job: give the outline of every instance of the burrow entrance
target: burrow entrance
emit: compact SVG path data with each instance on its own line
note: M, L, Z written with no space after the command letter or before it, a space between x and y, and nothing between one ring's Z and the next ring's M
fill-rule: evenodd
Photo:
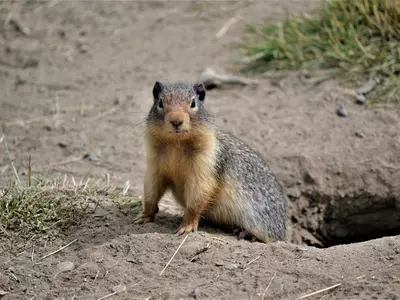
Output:
M296 199L290 198L290 206L291 220L293 231L292 238L292 242L299 244L305 244L322 248L330 247L341 244L347 244L365 241L382 237L396 235L400 235L400 200L393 197L383 198L375 195L363 194L347 197L322 195L315 193L302 194Z

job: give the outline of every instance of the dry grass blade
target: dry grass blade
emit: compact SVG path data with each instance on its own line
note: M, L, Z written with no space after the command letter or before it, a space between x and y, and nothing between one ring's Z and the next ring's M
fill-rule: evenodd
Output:
M103 300L113 296L119 293L126 291L126 288L119 290L109 294L97 299L98 300Z
M249 262L246 264L246 269L245 267L244 271L248 270L250 265L259 259L261 256L257 256L257 257L253 259Z
M71 158L61 161L52 163L47 166L47 168L53 168L53 167L67 164L77 162L82 160L82 157L71 157Z
M276 275L276 271L273 276L271 278L267 286L262 295L262 298L260 299L264 300L266 293L268 290L272 282Z
M204 253L205 252L210 249L210 244L209 242L206 246L201 248L197 250L195 254L190 260L192 262L198 258L200 254Z
M52 252L40 258L40 260L44 260L44 259L57 253L63 250L77 241L77 239L74 240L67 244Z
M222 36L226 34L230 27L235 24L238 20L240 18L236 17L233 17L229 19L224 25L217 33L216 36L217 38L221 38Z
M169 265L173 259L188 237L190 235L186 235L182 242L181 243L172 256L168 262L160 273L159 275L160 277Z
M313 292L309 294L307 294L295 299L296 300L304 299L318 294L322 293L326 291L328 291L340 286L342 284L340 283L338 284L336 284L326 288Z
M13 161L11 157L5 135L0 125L1 142L3 142L5 146L6 152L8 156L9 160L13 170L17 183L20 187L21 183L21 182L18 174Z

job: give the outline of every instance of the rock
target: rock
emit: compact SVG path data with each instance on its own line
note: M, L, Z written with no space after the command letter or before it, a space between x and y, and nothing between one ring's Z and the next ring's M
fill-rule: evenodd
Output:
M364 138L366 136L362 133L357 131L355 134L356 136L360 138Z
M98 161L99 159L99 158L95 156L88 153L84 155L83 158L84 159L86 159L90 161Z
M229 264L224 267L229 270L234 270L238 268L238 265L236 264Z
M67 146L67 144L63 142L59 142L58 145L60 148L66 148Z
M16 16L12 16L12 17L9 22L14 26L15 30L16 30L22 33L27 36L30 35L31 31L21 20L16 18Z
M224 263L220 261L216 261L215 264L215 266L224 266Z
M314 173L316 172L310 171L306 171L304 175L304 182L307 184L314 184L318 185L319 184L319 180L317 174Z
M323 247L323 243L319 240L312 234L307 230L303 229L301 231L302 240L308 245L310 245L316 247Z
M378 80L376 79L370 79L369 81L365 83L356 90L357 94L365 95L366 94L372 91L376 86Z
M364 95L362 94L357 94L356 97L356 103L360 104L364 104L366 101L366 99Z
M126 260L128 262L134 264L142 264L138 259L133 256L128 256Z
M287 189L287 195L290 197L295 198L299 198L301 194L301 191L296 187L292 187Z
M126 290L126 285L122 284L115 286L112 288L112 290L114 293L118 293L122 292Z
M22 68L33 68L38 66L39 64L39 60L34 58L29 58L27 59L26 59L22 65Z
M74 268L74 263L69 261L64 261L66 262L61 262L57 265L57 269L61 272L73 270Z
M341 117L347 117L347 112L345 110L343 105L340 105L336 112L337 115Z
M197 299L197 293L196 289L193 289L191 293L190 292L190 297L191 297L195 299Z
M204 242L200 241L191 241L187 242L181 247L180 252L183 255L187 256L191 258L196 255L197 255L199 249L203 248L204 246Z

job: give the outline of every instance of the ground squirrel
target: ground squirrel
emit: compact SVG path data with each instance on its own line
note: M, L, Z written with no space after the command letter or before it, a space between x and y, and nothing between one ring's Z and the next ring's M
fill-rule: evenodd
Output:
M144 184L143 211L133 222L140 224L153 221L158 209L158 204L165 192L170 190L179 204L184 208L183 221L176 233L180 234L197 230L200 217L219 225L229 226L242 238L249 236L254 240L265 242L284 240L286 236L286 198L281 187L276 178L260 156L243 142L229 133L221 130L216 127L210 114L204 106L206 92L203 83L189 84L164 84L157 81L153 88L153 104L146 120L147 126L146 130L147 162Z

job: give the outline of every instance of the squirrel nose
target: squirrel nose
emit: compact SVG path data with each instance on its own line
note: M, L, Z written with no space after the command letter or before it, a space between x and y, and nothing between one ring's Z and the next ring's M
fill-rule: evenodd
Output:
M173 126L175 129L179 129L183 123L183 121L181 120L173 120L169 122L173 125Z

